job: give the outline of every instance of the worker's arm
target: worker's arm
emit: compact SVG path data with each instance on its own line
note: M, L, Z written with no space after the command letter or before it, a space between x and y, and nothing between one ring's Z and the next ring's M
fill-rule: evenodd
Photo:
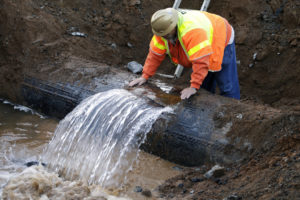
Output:
M150 49L147 57L143 68L143 72L142 76L130 82L129 85L131 87L137 85L141 85L145 83L149 78L150 77L154 75L157 69L161 63L164 59L165 58L165 54L161 55L155 53Z
M160 65L164 59L166 54L161 55L157 54L150 49L149 48L149 52L143 68L143 72L142 76L147 80L148 80L148 78L154 75L157 69Z
M190 85L192 88L199 89L201 85L208 73L209 65L209 56L205 56L192 62L192 67L193 71L191 75L191 82L190 80L191 85Z
M181 99L187 99L191 96L195 94L196 92L200 87L203 81L207 75L208 73L209 60L209 56L205 56L192 62L192 65L193 71L191 75L191 84L189 88L185 88L185 89L181 91Z
M194 29L185 34L183 37L184 44L187 50L188 55L190 60L192 63L193 72L191 75L191 84L189 88L185 88L181 93L181 99L186 99L190 97L191 95L195 94L197 89L199 89L205 77L207 76L209 64L209 55L212 54L212 48L210 44L209 39L207 35L205 30L198 28L200 29Z

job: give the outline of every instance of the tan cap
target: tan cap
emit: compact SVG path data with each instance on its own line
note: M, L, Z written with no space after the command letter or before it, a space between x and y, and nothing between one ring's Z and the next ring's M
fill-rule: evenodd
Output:
M152 31L155 35L160 36L164 36L171 32L176 26L178 21L178 14L175 8L167 8L165 9L159 10L155 12L152 16L151 21Z

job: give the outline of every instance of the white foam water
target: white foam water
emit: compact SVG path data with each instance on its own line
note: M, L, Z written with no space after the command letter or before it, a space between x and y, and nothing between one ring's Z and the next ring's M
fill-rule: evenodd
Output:
M70 113L60 122L55 132L55 136L44 150L41 161L47 163L49 167L70 180L78 179L86 181L89 184L97 184L103 187L119 187L126 182L126 175L135 161L138 155L138 148L145 139L153 124L160 115L164 112L172 112L172 109L168 107L164 108L159 107L148 104L146 100L136 96L125 90L116 89L105 92L96 94L84 100Z
M49 172L43 167L40 165L38 166L34 166L27 168L21 172L11 177L3 191L2 195L3 199L13 200L14 199L18 200L37 199L43 200L56 199L75 199L92 200L96 199L103 200L130 200L127 198L117 197L107 194L107 192L100 187L96 185L88 185L80 181L66 181L61 178L55 173Z
M37 112L32 109L25 106L20 105L16 104L13 103L7 100L0 99L0 102L1 100L3 104L8 104L13 106L15 110L23 111L24 112L28 112L34 115L38 115L40 118L44 119L47 117Z

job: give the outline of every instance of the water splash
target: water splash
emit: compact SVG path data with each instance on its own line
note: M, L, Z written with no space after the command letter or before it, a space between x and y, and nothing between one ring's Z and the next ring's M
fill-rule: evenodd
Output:
M10 178L7 184L3 190L3 194L0 197L2 199L38 199L42 200L55 199L80 199L89 200L93 199L106 200L130 200L127 198L117 197L107 194L107 192L100 187L96 185L92 185L90 186L80 181L66 181L61 178L55 173L49 172L43 167L40 165L30 167Z
M138 155L138 148L145 139L146 135L150 130L156 119L164 112L171 112L171 107L163 108L150 105L145 100L134 95L125 90L116 89L111 91L96 94L86 99L61 121L56 130L54 137L43 153L42 158L43 162L49 163L49 167L64 175L66 178L71 179L79 178L86 181L90 184L99 184L104 187L111 186L118 186L126 180L126 175L135 161Z

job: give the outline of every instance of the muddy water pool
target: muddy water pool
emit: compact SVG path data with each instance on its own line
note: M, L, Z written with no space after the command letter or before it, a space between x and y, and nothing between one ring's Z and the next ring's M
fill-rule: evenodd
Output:
M46 167L41 166L35 166L27 167L25 163L39 160L43 149L47 146L54 134L56 128L59 122L58 120L41 115L31 109L21 106L11 104L10 102L1 100L0 105L0 199L24 199L28 198L37 199L114 199L118 198L141 199L147 198L140 193L141 189L151 191L152 197L147 199L156 199L156 193L155 188L165 180L180 173L182 173L174 168L175 164L168 162L157 157L140 151L138 158L127 175L127 182L118 184L122 187L116 188L103 188L98 185L89 185L83 180L79 179L71 180L61 175Z

